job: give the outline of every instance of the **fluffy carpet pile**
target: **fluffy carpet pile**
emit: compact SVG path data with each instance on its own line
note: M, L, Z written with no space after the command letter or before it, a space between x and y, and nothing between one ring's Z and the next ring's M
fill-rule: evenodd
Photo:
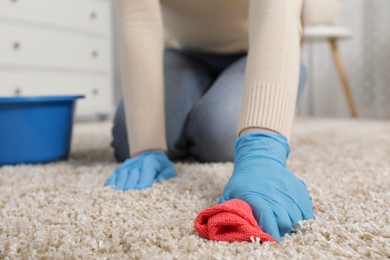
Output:
M103 183L118 164L114 162L110 145L110 123L79 124L75 127L72 152L69 160L45 165L28 165L0 167L0 258L10 259L19 258L83 258L104 259L108 258L165 259L211 259L234 258L252 259L263 258L321 258L325 259L344 258L390 258L390 122L369 121L315 120L298 120L295 125L289 166L299 176L304 179L312 195L316 208L316 220L301 223L291 236L284 237L282 244L237 242L233 243L215 242L200 238L194 230L193 222L200 211L216 203L232 171L233 163L204 164L192 163L177 163L178 177L143 191L119 192L103 187Z

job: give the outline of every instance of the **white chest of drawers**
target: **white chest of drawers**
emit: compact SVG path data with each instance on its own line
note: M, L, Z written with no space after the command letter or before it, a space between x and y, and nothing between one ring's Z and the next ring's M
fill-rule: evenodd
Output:
M107 0L0 0L0 96L61 95L85 95L86 99L79 101L77 114L80 116L103 115L111 114L113 109L112 49L111 19L111 1Z

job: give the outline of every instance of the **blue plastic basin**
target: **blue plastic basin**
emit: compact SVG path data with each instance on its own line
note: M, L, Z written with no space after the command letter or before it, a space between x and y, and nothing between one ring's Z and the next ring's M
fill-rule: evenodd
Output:
M84 96L43 96L41 97L0 97L0 165L27 163L44 163L56 160L67 158L70 148L73 122L76 100Z

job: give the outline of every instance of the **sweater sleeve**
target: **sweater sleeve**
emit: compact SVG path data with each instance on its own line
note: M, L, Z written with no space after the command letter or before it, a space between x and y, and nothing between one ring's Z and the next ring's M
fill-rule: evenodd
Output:
M301 16L302 8L302 0L250 0L249 5L249 49L245 79L245 89L239 128L239 133L246 128L257 127L269 129L277 132L289 138L295 113L296 100L299 76L300 44L302 32Z
M165 130L164 97L163 60L164 41L161 8L159 0L116 0L116 9L120 47L120 52L122 83L122 87L125 109L127 131L130 151L132 155L147 150L167 150Z

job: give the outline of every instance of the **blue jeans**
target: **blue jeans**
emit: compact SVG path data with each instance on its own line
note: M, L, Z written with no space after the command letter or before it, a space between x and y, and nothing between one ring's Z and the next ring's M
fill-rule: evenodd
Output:
M237 138L237 130L239 122L241 105L243 97L243 90L247 53L224 54L206 53L191 51L183 51L167 49L164 55L165 100L166 127L168 151L168 156L173 160L183 159L191 156L202 162L217 162L234 161L234 145ZM114 148L115 156L119 162L129 158L129 152L123 101L119 105L114 120L112 148ZM302 92L306 77L306 71L302 63L298 94Z

